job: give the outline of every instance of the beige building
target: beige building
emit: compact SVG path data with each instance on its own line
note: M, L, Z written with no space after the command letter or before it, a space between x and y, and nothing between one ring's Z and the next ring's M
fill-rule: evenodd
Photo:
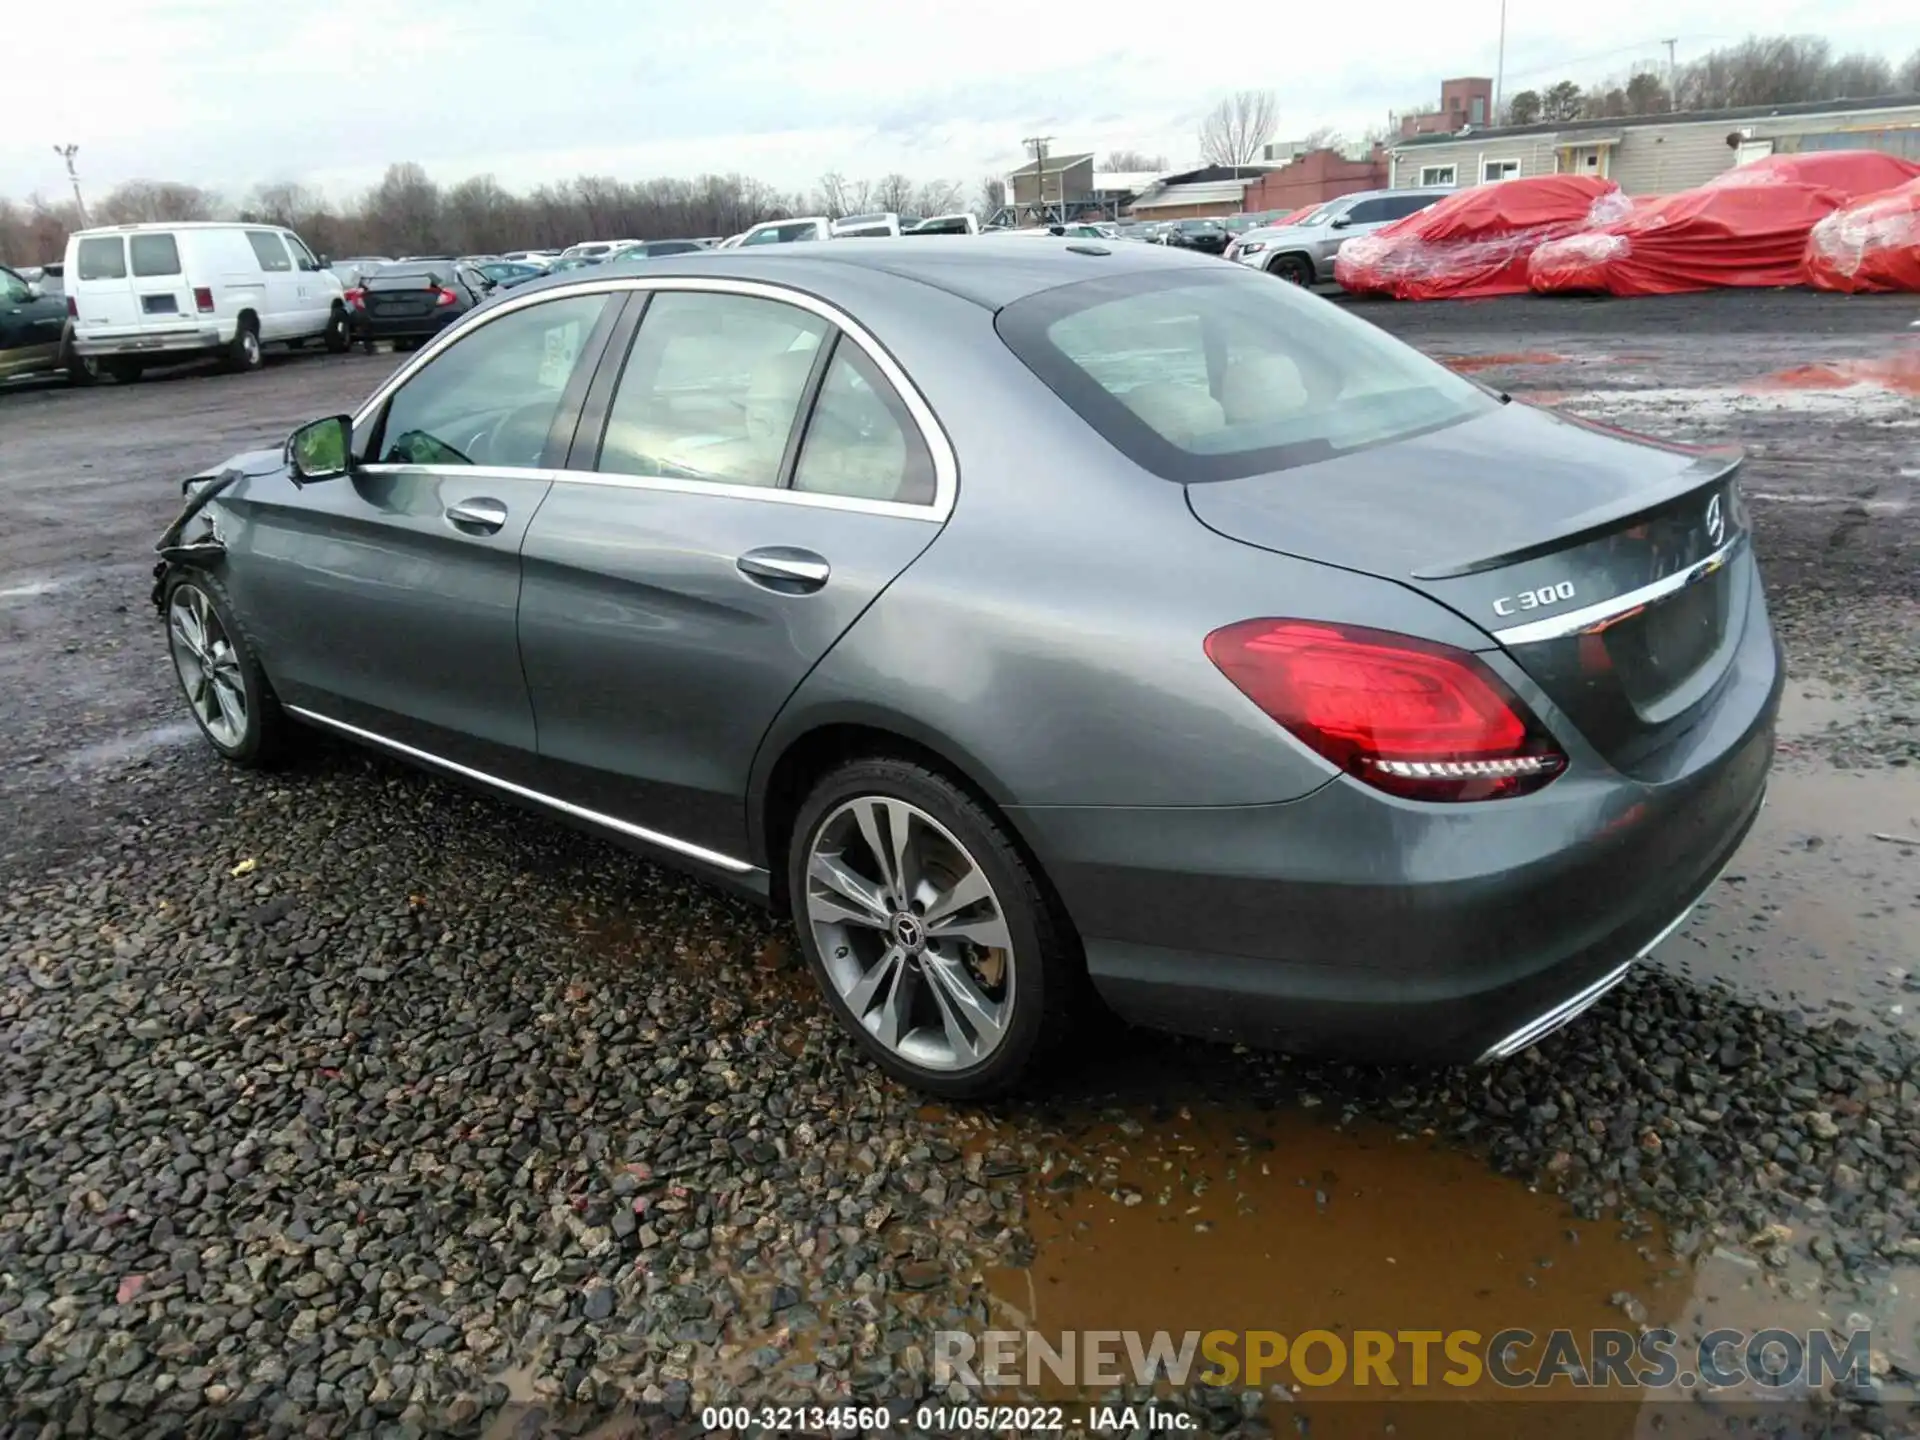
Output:
M1591 174L1613 179L1629 194L1666 194L1694 187L1740 163L1770 155L1834 149L1878 149L1920 162L1920 94L1888 98L1502 127L1405 138L1390 146L1392 187L1470 184L1559 173Z

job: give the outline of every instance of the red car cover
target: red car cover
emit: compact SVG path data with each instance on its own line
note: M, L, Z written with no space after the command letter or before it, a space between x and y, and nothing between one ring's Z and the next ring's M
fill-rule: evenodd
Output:
M1771 185L1780 182L1829 187L1851 198L1882 191L1920 177L1920 165L1887 153L1869 150L1837 150L1775 155L1734 167L1706 183L1704 187L1713 189Z
M1536 292L1602 292L1618 296L1680 293L1720 287L1790 286L1801 283L1803 257L1812 228L1845 201L1846 193L1826 186L1776 180L1771 183L1712 184L1664 198L1592 233L1571 236L1536 248L1528 264L1529 281Z
M1388 295L1405 300L1479 297L1523 293L1528 289L1527 257L1543 242L1592 228L1625 213L1630 204L1614 182L1589 176L1556 175L1489 183L1462 190L1421 211L1342 245L1335 260L1335 275L1342 287L1355 293Z
M1920 291L1920 178L1860 199L1834 211L1814 226L1805 249L1803 268L1805 282L1821 289L1850 292L1873 291Z

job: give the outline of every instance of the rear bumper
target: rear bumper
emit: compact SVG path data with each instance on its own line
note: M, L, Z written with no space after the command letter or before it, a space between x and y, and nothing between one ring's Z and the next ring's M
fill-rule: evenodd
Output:
M435 312L427 315L411 317L376 317L361 311L349 311L350 332L355 339L368 340L421 338L435 336L467 312L462 310L455 312Z
M1597 765L1578 767L1536 795L1480 805L1446 806L1399 802L1342 777L1290 804L1200 809L1036 808L1012 811L1080 930L1094 984L1118 1014L1138 1024L1289 1050L1363 1058L1451 1063L1504 1058L1577 1015L1683 919L1738 849L1760 810L1770 766L1782 676L1775 641L1762 623L1747 662L1692 739L1693 765L1664 784L1639 783Z
M197 355L222 349L228 343L218 322L209 322L158 329L94 332L75 331L72 341L73 354L83 358L134 356L145 358L173 355Z

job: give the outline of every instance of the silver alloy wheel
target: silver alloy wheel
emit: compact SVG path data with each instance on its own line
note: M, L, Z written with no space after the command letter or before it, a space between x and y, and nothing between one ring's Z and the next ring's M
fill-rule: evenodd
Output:
M818 826L808 860L804 910L829 978L856 1020L899 1058L929 1070L948 1071L974 1067L998 1049L1013 1014L1015 976L1011 935L1000 901L982 868L948 829L910 802L887 796L863 796L839 806Z
M239 659L207 595L192 584L180 584L173 592L169 606L169 642L176 668L191 707L210 736L220 745L232 750L243 744L248 728L247 700Z
M256 334L250 328L242 330L243 342L243 351L247 368L253 368L259 363L261 356L260 343Z

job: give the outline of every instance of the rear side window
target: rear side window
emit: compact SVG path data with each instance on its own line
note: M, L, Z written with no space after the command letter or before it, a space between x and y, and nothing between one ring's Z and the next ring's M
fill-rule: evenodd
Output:
M267 231L247 231L247 238L262 269L269 272L287 272L293 269L292 263L278 235Z
M935 494L934 464L918 429L896 393L859 346L842 339L837 347L808 424L792 487L804 492L908 504L931 504Z
M1416 213L1435 204L1442 197L1438 195L1413 196L1395 197L1384 202L1388 208L1386 218L1397 220Z
M795 306L756 297L670 290L653 296L613 397L597 470L619 474L760 487L779 486L788 440L828 330L827 321Z
M81 239L78 249L78 279L88 281L126 278L128 274L124 240L118 236Z
M1190 483L1230 479L1302 465L1405 438L1483 413L1498 403L1478 387L1340 307L1230 266L1229 273L1142 272L1045 290L1003 309L996 324L1005 343L1101 436L1137 463L1169 480Z
M179 275L182 269L177 244L173 234L142 234L129 237L128 243L133 274L137 277L157 277Z

